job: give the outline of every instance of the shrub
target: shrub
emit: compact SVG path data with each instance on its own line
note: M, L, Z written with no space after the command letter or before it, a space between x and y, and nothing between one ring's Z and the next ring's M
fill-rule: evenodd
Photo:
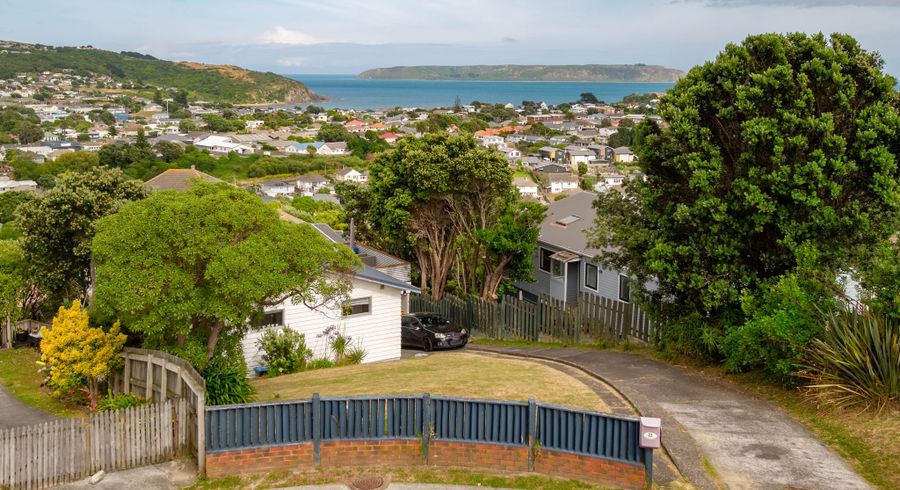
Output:
M114 394L110 391L108 395L100 400L97 406L97 411L101 412L109 410L116 410L129 408L139 406L149 402L145 399L131 393L126 393Z
M282 330L272 329L265 332L259 342L260 349L265 353L263 358L267 364L270 375L275 376L292 373L302 370L312 355L312 351L307 347L304 334L298 332L285 326Z
M799 376L811 381L807 392L813 398L838 406L863 405L867 408L875 403L880 411L889 404L900 401L900 321L875 313L858 314L852 310L831 314L826 317L824 337L814 341L809 352L809 361Z
M251 402L255 391L246 378L246 371L242 366L223 362L214 362L209 364L203 372L203 376L206 382L206 404L210 406L215 405L237 404Z
M335 363L330 360L325 358L321 358L317 359L312 359L307 365L306 369L309 370L322 369L327 368L334 367Z
M114 324L107 333L100 328L92 328L88 326L88 312L81 308L80 302L76 299L70 308L61 307L52 323L52 329L41 328L43 338L41 344L42 360L48 363L50 371L50 384L57 396L66 396L79 389L86 391L90 408L96 409L99 397L99 383L106 379L122 362L119 355L127 337L120 333L118 323Z
M333 365L338 366L357 364L361 363L367 353L359 346L353 346L352 337L344 335L337 326L332 325L326 328L318 337L325 337L332 352L333 356Z

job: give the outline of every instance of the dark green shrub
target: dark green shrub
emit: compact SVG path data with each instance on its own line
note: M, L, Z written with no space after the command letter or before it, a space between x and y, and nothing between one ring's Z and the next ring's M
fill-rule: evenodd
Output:
M333 367L335 364L331 360L324 358L314 359L309 362L306 367L306 370L311 370L327 368Z
M259 341L260 348L264 353L263 358L267 365L271 376L293 373L302 370L312 355L312 351L306 346L305 335L287 327L280 329L272 329L265 332Z
M102 412L110 410L116 410L129 408L144 405L149 401L132 393L124 393L114 394L110 391L107 396L99 400L97 407L97 412Z
M867 408L875 403L879 410L892 403L900 402L900 321L880 314L872 313L859 314L851 311L830 314L826 317L824 337L814 341L809 351L809 357L804 370L798 375L811 381L807 392L814 398L837 406L862 405Z
M215 362L209 364L202 374L206 383L206 404L210 406L215 405L236 404L251 402L255 391L246 378L246 369L234 363Z

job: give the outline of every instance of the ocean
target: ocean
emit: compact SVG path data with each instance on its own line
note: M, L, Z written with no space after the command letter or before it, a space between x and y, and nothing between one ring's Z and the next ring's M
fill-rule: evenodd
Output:
M396 107L416 107L427 108L452 106L458 96L463 105L476 100L483 102L521 104L523 100L543 101L549 104L577 101L581 93L591 92L599 99L608 103L620 101L624 96L634 93L662 92L672 87L674 83L569 82L446 81L357 79L355 75L317 75L284 75L306 84L313 92L330 98L327 102L315 104L328 108L361 109L384 109Z

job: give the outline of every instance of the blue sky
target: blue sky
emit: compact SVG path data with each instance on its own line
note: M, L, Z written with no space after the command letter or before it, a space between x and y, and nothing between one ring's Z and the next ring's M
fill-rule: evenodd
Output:
M879 51L886 61L889 74L900 75L900 0L792 0L568 0L338 0L149 0L93 0L86 2L51 0L0 0L3 20L0 39L59 45L92 45L103 49L140 51L166 59L232 64L282 73L355 73L373 67L419 64L491 64L648 63L684 69L713 58L727 42L740 42L747 34L765 32L846 32L856 37L866 49Z

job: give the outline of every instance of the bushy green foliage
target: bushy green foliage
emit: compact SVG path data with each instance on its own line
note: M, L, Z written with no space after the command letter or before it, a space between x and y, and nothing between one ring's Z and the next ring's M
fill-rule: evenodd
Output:
M276 376L293 373L304 369L308 361L312 355L312 351L307 346L304 334L285 326L281 329L272 329L265 331L259 341L259 347L264 353L263 359L266 363L270 376Z
M96 411L101 412L112 410L118 410L141 406L148 403L149 401L132 393L121 393L113 394L110 390L106 397L100 399L96 409Z
M781 277L775 284L763 286L755 296L748 292L742 299L743 311L747 320L742 324L730 327L724 333L724 337L716 340L725 359L725 368L733 372L760 369L779 382L790 383L795 380L794 375L799 369L810 343L822 334L821 316L838 308L831 289L802 272L797 272ZM719 335L719 331L713 330L708 335Z
M276 304L288 299L314 304L343 297L351 286L345 274L359 266L359 259L346 247L335 247L310 226L290 223L279 218L275 211L249 192L229 184L196 184L187 192L163 191L153 193L147 199L123 206L119 212L100 221L93 242L93 255L96 268L95 307L127 322L130 329L143 335L145 346L166 350L182 357L201 370L215 357L233 355L235 339L240 339L248 328L246 320L263 304Z
M232 363L222 363L216 362L209 365L201 372L206 384L206 404L209 406L247 403L253 401L255 391L252 385L248 383L246 369Z
M653 280L659 287L654 291L631 291L647 308L677 326L670 338L689 344L678 347L687 352L702 352L722 360L723 337L733 329L732 366L777 365L773 356L784 355L788 364L796 363L795 347L771 350L777 342L802 343L816 331L798 311L764 292L799 268L815 272L822 286L831 286L840 271L851 269L859 248L880 242L896 231L900 190L900 125L893 78L885 74L880 56L863 50L853 38L843 35L763 34L729 46L714 61L694 68L661 99L659 110L668 127L645 121L635 128L635 151L646 179L629 180L623 193L600 194L596 203L597 222L590 241L593 247L604 250L603 263L637 276L639 285ZM744 353L740 346L754 346L753 335L766 352ZM780 291L800 301L814 300L788 288ZM771 307L745 309L746 300Z
M17 209L17 221L22 233L22 248L33 279L44 294L50 297L49 307L54 308L65 301L83 297L88 290L91 280L91 241L94 235L94 222L102 217L116 212L127 202L143 198L147 194L140 183L127 178L120 170L101 167L95 167L83 173L66 173L59 176L56 186L42 195L21 204Z
M852 310L831 314L826 317L825 334L813 344L806 369L801 376L811 381L809 392L813 397L837 405L875 405L882 409L889 404L900 402L900 321L875 313L860 314Z

